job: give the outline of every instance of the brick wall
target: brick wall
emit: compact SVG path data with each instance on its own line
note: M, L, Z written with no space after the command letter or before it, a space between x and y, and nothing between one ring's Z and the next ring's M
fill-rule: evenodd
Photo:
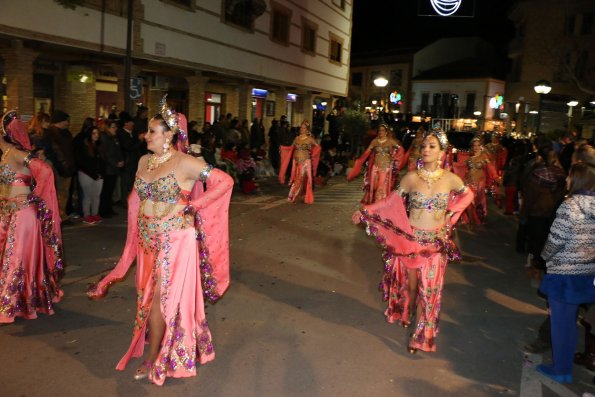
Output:
M33 86L33 62L39 53L23 47L22 41L18 40L13 40L11 48L3 49L0 54L4 60L4 70L7 83L7 101L6 105L7 109L12 109L17 108L22 117L33 116L34 109Z

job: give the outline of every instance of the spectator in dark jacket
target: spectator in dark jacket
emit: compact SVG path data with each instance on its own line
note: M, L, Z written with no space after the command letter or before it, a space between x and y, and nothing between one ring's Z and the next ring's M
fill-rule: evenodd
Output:
M99 212L100 196L103 184L104 164L100 149L100 130L96 127L90 127L84 134L82 146L77 153L78 179L83 191L83 199L82 206L84 218L83 222L89 224L94 224L102 220Z
M557 157L550 144L541 144L538 148L538 159L525 181L522 188L523 202L520 212L521 222L526 222L529 253L533 255L533 265L540 270L545 270L545 262L540 255L546 240L549 229L554 219L556 210L563 198L565 190L565 173L558 161Z
M575 145L572 139L572 134L568 133L563 136L562 141L562 145L559 155L559 161L567 174L571 165L572 155L575 149Z
M268 134L269 140L269 158L274 169L278 172L280 164L280 152L279 123L277 119L273 120Z
M66 209L69 198L69 191L72 177L76 171L73 146L73 138L71 133L68 128L70 124L70 117L67 113L57 110L51 115L50 126L45 132L43 140L46 144L45 151L46 158L51 164L54 169L56 188L61 219L65 220L68 218Z
M255 118L252 125L250 129L250 149L257 149L261 147L261 145L265 144L265 130L261 120Z
M100 146L101 152L105 165L103 180L103 186L101 191L100 200L99 215L104 218L109 218L118 214L112 209L112 201L117 179L121 169L124 165L123 155L116 135L118 127L116 120L108 120L104 125L104 129L100 139L101 144Z
M126 200L128 195L132 189L136 172L138 166L138 162L142 154L142 144L138 135L134 133L134 123L129 113L124 111L119 114L119 128L117 132L117 137L123 153L124 165L121 169L121 190L123 207L126 207Z

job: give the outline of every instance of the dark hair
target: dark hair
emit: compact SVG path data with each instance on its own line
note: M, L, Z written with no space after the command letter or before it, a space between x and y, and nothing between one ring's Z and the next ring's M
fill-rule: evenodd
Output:
M569 173L570 181L571 179L570 186L569 197L578 191L595 191L595 166L583 162L579 162L571 166Z
M573 155L575 162L583 162L595 166L595 149L591 145L587 144L582 144L574 151Z
M89 132L91 127L95 126L96 124L94 119L90 117L86 117L83 122L80 130L79 133Z
M29 131L35 133L36 135L40 135L44 132L43 131L42 123L45 122L49 123L50 122L50 118L49 114L41 112L38 112L34 118L32 118L29 124Z
M168 124L165 121L161 114L155 114L157 115L153 116L152 120L156 120L160 122L160 124L163 128L163 132L172 131ZM171 144L174 145L176 144L178 138L178 134L174 133L172 137Z

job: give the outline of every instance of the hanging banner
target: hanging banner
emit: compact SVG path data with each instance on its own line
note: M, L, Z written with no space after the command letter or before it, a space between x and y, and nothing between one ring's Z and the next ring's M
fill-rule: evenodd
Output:
M475 17L475 0L418 0L418 15L421 16L457 17Z

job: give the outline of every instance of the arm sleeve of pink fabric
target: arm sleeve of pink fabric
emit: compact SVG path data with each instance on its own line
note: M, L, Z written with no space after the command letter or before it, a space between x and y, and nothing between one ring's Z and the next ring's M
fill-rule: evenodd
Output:
M196 210L198 214L196 218L197 238L199 242L200 258L201 281L205 297L213 303L221 297L228 287L230 282L229 269L229 205L233 187L233 179L225 173L217 169L213 169L206 180L206 191L202 191L201 183L196 183L191 204Z
M44 253L45 258L49 271L57 276L61 276L64 269L64 263L62 243L61 222L58 203L55 188L53 171L50 166L43 161L38 159L32 159L28 162L31 175L35 182L35 187L32 193L37 209L37 216L41 224L41 232L43 236L45 248Z
M409 158L413 148L413 146L412 146L404 153L403 164L400 165L399 170L401 170L408 166L407 165L409 161Z
M489 185L493 183L498 181L498 175L497 171L492 162L488 162L486 165L487 182L488 184Z
M132 263L136 258L138 246L138 231L137 220L140 200L135 190L133 190L128 199L128 223L126 243L122 255L115 268L96 284L90 286L86 294L92 299L98 299L104 297L107 293L108 289L113 283L121 281L126 275Z
M498 152L497 163L498 170L502 170L504 167L505 166L508 155L508 151L506 148L502 147L500 151Z
M403 147L399 145L396 150L393 154L393 160L397 162L397 168L399 171L402 167L403 161L404 163L405 153Z
M460 191L454 192L448 206L447 211L452 212L451 219L451 225L455 225L458 220L463 212L468 206L472 202L474 195L471 189L466 186L464 186Z
M457 161L453 162L452 169L453 167L453 172L462 179L464 179L467 172L467 168L466 161L469 157L468 153L463 152L459 152L457 155Z
M412 230L406 210L404 198L399 193L395 191L385 198L372 204L363 206L361 220L366 227L366 233L376 239L376 241L385 246L395 253L406 254L414 252L417 246L415 243L406 238L405 234L412 235Z
M351 181L357 177L361 172L361 168L362 169L365 162L368 158L370 156L371 150L367 149L359 158L355 160L353 168L352 168L347 176L347 181Z
M280 154L281 160L279 174L278 178L280 183L283 184L285 183L286 174L289 164L291 160L293 151L294 149L293 145L291 146L280 146Z
M314 145L311 150L312 170L312 177L316 177L318 166L320 160L321 152L321 146L319 145Z

